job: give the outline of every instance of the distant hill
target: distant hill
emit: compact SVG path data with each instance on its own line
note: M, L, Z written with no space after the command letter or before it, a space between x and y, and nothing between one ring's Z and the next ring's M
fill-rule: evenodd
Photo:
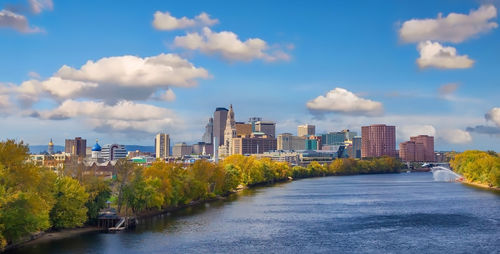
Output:
M144 152L150 152L154 154L155 150L154 146L150 146L130 145L125 145L125 149L128 151L134 151L138 150ZM29 145L30 153L34 154L38 154L44 152L45 152L49 149L47 145ZM55 153L64 151L64 146L55 145L54 149Z

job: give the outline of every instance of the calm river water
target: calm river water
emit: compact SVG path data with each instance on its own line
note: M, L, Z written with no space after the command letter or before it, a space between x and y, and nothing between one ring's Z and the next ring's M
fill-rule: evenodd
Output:
M467 186L458 183L434 182L431 173L396 174L331 177L307 179L248 190L233 197L227 201L216 202L145 220L135 230L114 234L92 233L67 239L19 248L15 253L243 253L443 253L500 253L500 194Z

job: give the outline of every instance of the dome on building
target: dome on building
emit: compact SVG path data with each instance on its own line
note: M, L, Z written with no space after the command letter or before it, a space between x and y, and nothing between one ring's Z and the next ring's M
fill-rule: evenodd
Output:
M92 147L92 151L101 151L101 146L99 145L97 139L96 142L94 146Z
M49 146L53 146L53 142L51 138L50 141L48 144Z

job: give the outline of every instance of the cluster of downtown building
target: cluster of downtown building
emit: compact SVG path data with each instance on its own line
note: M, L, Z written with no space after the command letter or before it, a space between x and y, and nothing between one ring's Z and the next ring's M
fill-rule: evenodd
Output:
M107 144L102 146L96 141L92 147L87 147L87 140L80 137L65 140L65 151L61 153L54 153L54 145L50 140L47 154L31 155L30 160L36 164L58 169L71 162L83 166L86 171L112 178L115 172L114 167L118 159L128 159L138 164L149 165L158 159L170 162L178 162L189 164L200 159L204 159L217 162L218 160L234 154L238 154L260 158L269 158L276 161L288 162L294 165L306 165L313 161L327 163L339 158L352 158L359 159L385 156L398 157L405 162L429 162L442 161L440 154L434 152L434 137L425 135L413 136L407 141L399 144L400 151L396 150L396 127L382 124L377 124L361 127L361 137L357 133L346 129L316 135L316 126L307 124L298 125L296 135L289 133L276 134L276 123L271 121L265 121L260 117L252 117L246 122L236 121L232 105L228 108L218 107L206 125L201 141L190 145L184 142L171 146L170 135L166 133L158 133L154 138L154 153L141 151L127 151L124 145L116 144Z
M396 127L382 124L378 124L367 126L362 126L360 136L355 132L346 129L316 135L316 126L308 124L298 125L296 135L289 133L276 134L276 123L272 121L265 121L260 117L251 117L245 122L236 120L232 104L229 109L222 107L217 108L209 119L200 142L190 145L183 142L175 144L170 151L170 135L163 133L157 134L155 139L156 157L167 161L176 160L181 160L187 163L200 159L207 159L215 161L234 154L238 154L289 162L295 165L306 165L312 161L325 162L330 162L338 158L354 158L359 159L386 156L399 157L406 162L436 162L434 151L434 140L432 136L422 135L414 137L407 141L400 144L400 150L396 150Z

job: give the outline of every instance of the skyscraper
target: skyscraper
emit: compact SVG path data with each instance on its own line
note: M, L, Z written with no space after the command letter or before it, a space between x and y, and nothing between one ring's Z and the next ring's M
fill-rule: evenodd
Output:
M216 142L219 144L214 144L214 147L218 147L219 145L223 144L224 140L224 134L227 117L228 111L227 109L222 107L217 107L214 113L213 124L213 137L216 138Z
M237 137L234 113L232 105L230 105L230 107L229 111L227 115L226 123L224 133L224 140L223 145L220 146L221 148L219 152L227 156L232 154L232 142L233 138Z
M77 137L74 139L66 139L65 142L65 152L71 154L72 156L76 156L82 158L86 157L86 139L82 139L81 137Z
M375 124L377 125L362 126L362 143L361 154L363 158L370 157L374 157L387 156L396 157L396 143L395 126L389 126L382 124Z
M297 128L297 136L302 137L306 136L310 136L315 135L315 125L312 125L307 124L303 125L299 125Z
M282 133L284 134L279 134L277 137L277 150L304 150L305 148L306 138L304 137L293 136L291 133Z
M259 121L255 123L255 132L260 132L264 133L269 136L275 138L276 126L277 125L273 122L265 121Z
M434 149L434 137L425 135L418 135L420 136L410 137L410 141L407 141L399 144L399 155L401 159L406 162L435 162Z
M205 127L205 133L204 133L202 138L202 142L209 144L211 144L213 140L213 122L214 122L213 118L209 118L209 120L206 126Z
M156 158L164 159L170 156L170 141L169 134L161 133L160 133L155 136L155 148Z

